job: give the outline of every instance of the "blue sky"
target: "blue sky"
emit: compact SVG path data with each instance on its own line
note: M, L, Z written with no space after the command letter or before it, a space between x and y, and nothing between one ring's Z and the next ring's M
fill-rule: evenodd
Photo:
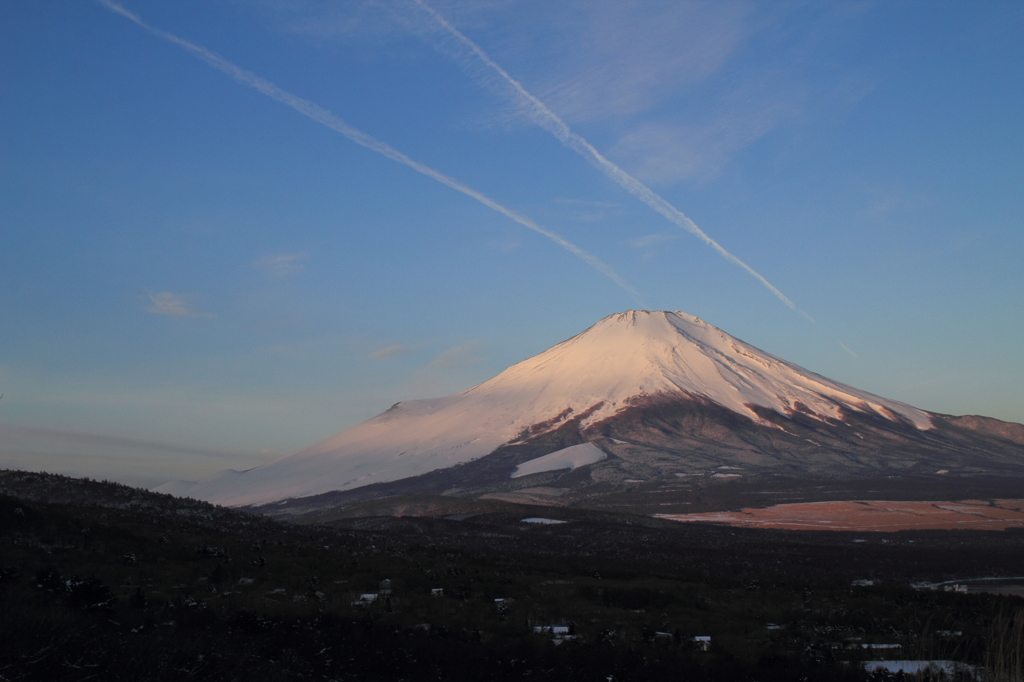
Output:
M460 391L586 328L604 315L632 308L684 310L770 352L840 381L935 412L982 414L1024 423L1024 6L1018 2L543 2L532 0L435 1L428 5L470 42L466 43L414 0L213 0L122 4L148 24L207 50L471 189L590 255L590 261L469 196L363 146L227 74L100 3L4 3L0 13L0 464L152 484L267 462L381 412L396 401ZM617 168L648 187L793 302L793 310L756 278L647 205L555 136L495 65Z

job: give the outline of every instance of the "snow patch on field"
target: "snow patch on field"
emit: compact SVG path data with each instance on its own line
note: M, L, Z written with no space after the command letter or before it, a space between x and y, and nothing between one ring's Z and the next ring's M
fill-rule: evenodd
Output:
M564 469L573 469L595 463L607 458L606 454L596 446L591 443L578 444L526 462L519 465L510 477L517 478L533 474Z

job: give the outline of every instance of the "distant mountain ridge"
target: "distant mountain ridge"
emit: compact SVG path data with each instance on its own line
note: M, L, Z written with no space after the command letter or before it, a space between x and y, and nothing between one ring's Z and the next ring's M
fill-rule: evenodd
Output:
M606 317L582 333L514 366L465 392L442 398L401 402L380 415L282 459L243 473L226 471L195 483L171 483L157 490L232 505L255 505L334 492L364 489L472 495L516 495L520 489L561 481L554 489L589 496L652 480L674 482L694 476L720 479L770 475L833 477L876 475L897 470L931 474L952 467L960 473L1024 470L1024 427L985 418L936 415L823 377L747 344L697 318L681 312L628 311ZM606 455L569 470L548 469L512 478L523 462L588 442Z

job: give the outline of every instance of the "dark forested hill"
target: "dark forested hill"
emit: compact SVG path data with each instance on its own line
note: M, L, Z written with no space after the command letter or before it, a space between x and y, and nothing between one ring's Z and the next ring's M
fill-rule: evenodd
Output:
M1015 576L1024 564L1024 536L1018 533L900 533L880 535L739 530L701 525L676 525L628 515L568 513L554 523L523 522L544 510L507 505L496 511L440 517L369 517L302 526L113 484L42 474L2 471L0 486L0 679L9 680L296 680L619 680L868 679L858 661L867 658L941 658L983 663L1002 621L1020 605L1020 598L910 587L911 583L953 581L989 576ZM900 645L889 649L865 648L869 644Z

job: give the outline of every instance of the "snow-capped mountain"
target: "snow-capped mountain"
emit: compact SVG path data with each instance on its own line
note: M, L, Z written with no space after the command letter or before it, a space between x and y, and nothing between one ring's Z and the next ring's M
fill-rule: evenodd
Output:
M580 467L613 466L607 456L620 460L643 449L648 461L654 449L683 459L668 466L684 477L686 452L699 459L708 453L708 421L734 423L728 436L720 434L716 443L735 443L736 462L764 465L781 450L833 447L806 436L818 425L829 431L860 428L834 437L858 451L873 428L916 442L936 440L926 433L949 426L936 415L833 381L760 350L695 317L679 312L630 311L606 317L584 332L512 367L463 393L441 398L402 402L378 416L270 464L242 473L225 471L195 483L175 482L157 490L233 505L253 505L399 481L486 460L502 463L486 475L495 480L522 481L524 471L536 474ZM678 431L676 442L669 442L637 425L668 404L687 412L690 423L655 427L661 434ZM524 457L547 456L555 463L522 468ZM750 446L752 436L734 436L740 431L756 433L761 445ZM536 445L514 456L507 455L526 443ZM566 446L577 446L570 456L557 453ZM697 413L703 414L699 428L690 424ZM592 450L578 449L588 441ZM479 463L465 471L480 471Z

